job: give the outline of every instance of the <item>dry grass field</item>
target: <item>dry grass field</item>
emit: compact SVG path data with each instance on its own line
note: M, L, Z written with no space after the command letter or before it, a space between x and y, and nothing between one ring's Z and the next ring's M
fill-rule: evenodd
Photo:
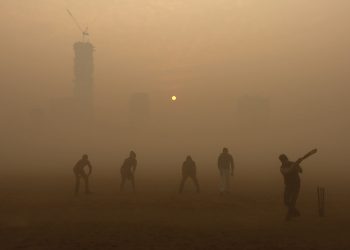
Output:
M282 206L280 185L262 188L252 186L247 183L235 183L232 194L220 197L216 189L216 179L206 181L202 186L202 194L194 194L192 183L187 183L185 193L181 196L176 193L178 180L165 181L139 180L137 193L118 192L118 183L107 177L93 180L92 184L94 193L88 196L82 194L77 197L72 195L72 178L64 177L60 178L48 177L27 178L23 176L16 178L2 178L0 194L0 249L126 249L249 249L253 250L258 249L276 250L283 249L350 249L350 204L349 199L344 200L341 192L333 191L327 202L327 217L318 218L314 191L309 186L304 187L298 204L303 217L289 222L284 221L285 208Z

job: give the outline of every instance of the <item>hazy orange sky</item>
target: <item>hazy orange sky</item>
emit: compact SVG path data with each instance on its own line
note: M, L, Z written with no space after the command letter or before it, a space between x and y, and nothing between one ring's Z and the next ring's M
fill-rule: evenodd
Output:
M31 94L35 99L45 93L45 97L68 95L72 84L72 43L80 39L80 34L64 8L69 8L83 26L89 25L91 41L96 47L95 61L96 69L96 90L99 95L119 95L122 89L128 90L141 89L148 91L161 90L167 92L173 89L192 90L204 86L222 85L242 94L270 95L286 91L296 94L315 92L321 96L343 93L342 89L349 78L347 74L349 41L348 28L349 18L347 14L350 5L349 1L329 1L317 0L305 1L285 0L281 1L225 0L214 1L202 0L164 0L160 1L150 0L141 1L83 0L33 0L29 1L9 0L2 0L0 4L1 40L2 55L0 61L2 78L5 86L18 94Z
M313 139L327 133L327 138L322 139L324 144L337 145L337 138L343 140L341 146L348 140L349 90L350 40L349 29L350 17L348 13L350 2L343 0L197 0L0 0L1 55L0 60L1 91L0 96L1 112L7 121L24 115L34 108L46 109L52 99L72 96L73 86L73 43L81 39L81 34L66 11L68 7L83 27L89 25L90 41L95 45L95 103L97 114L117 120L126 115L130 94L140 91L149 93L154 110L160 114L169 113L170 97L177 94L178 113L186 113L194 119L206 119L216 123L217 114L230 116L239 96L260 96L271 101L272 128L279 128L283 132L304 135L314 130Z

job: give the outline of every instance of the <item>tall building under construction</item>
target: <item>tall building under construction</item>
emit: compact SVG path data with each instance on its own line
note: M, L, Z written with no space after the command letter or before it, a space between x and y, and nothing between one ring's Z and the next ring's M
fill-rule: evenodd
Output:
M93 57L94 47L90 42L86 42L76 42L74 45L75 58L74 59L74 73L75 77L74 81L75 87L74 93L77 106L77 110L80 117L90 119L93 115L93 95L94 81L93 76L94 68Z

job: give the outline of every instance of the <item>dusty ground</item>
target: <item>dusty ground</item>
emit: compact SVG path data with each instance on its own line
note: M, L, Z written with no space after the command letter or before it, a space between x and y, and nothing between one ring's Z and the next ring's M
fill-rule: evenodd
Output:
M317 216L316 203L312 187L304 187L299 206L303 214L299 220L284 222L285 209L281 204L280 186L261 188L241 183L235 185L235 190L230 196L219 196L213 180L202 186L202 193L198 195L192 192L192 185L187 183L187 191L180 197L176 192L178 179L167 184L150 180L138 182L138 192L134 194L127 192L122 194L117 191L117 184L110 178L102 178L92 181L94 195L74 197L71 192L72 178L22 178L2 178L0 196L0 249L206 249L346 249L350 249L350 230L349 201L344 199L340 192L332 192L327 202L327 217L322 219Z

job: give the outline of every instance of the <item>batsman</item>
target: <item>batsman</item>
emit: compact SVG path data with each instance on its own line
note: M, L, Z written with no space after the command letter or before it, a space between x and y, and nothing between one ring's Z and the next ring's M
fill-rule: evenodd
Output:
M313 149L305 155L297 160L296 162L289 161L288 157L284 154L279 155L279 159L282 164L280 170L284 178L285 189L284 190L284 203L288 209L286 217L286 220L290 220L294 217L299 217L300 213L296 207L296 202L299 194L300 188L300 178L299 174L302 173L302 169L299 164L304 160L317 152L317 149Z

